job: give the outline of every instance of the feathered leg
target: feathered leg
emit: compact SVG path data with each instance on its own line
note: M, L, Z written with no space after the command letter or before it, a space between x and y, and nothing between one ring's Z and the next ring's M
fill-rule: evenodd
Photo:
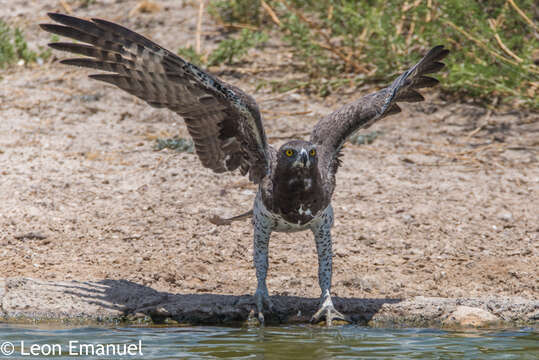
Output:
M271 221L260 212L255 200L254 215L253 213L254 236L254 263L258 285L254 296L258 314L258 319L262 325L264 322L263 307L265 304L270 312L274 309L272 303L269 297L266 280L268 265L268 249L269 241L272 230L270 224Z
M319 283L321 289L320 306L319 310L315 313L311 319L311 323L318 323L324 316L327 326L331 326L333 320L340 320L349 321L346 317L336 310L333 304L330 293L332 273L332 251L331 228L333 221L333 212L330 206L327 212L323 214L321 221L312 228L315 238L318 257L319 269L318 271Z

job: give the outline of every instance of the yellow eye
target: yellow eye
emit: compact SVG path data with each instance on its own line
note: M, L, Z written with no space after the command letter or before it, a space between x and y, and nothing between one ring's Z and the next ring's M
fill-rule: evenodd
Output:
M294 153L295 152L291 149L287 149L285 152L286 156L291 157Z
M316 150L315 149L311 149L310 151L310 155L313 156L317 155L316 154Z

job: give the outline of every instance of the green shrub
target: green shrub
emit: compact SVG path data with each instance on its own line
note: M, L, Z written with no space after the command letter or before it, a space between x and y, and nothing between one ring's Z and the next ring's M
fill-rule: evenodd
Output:
M382 0L355 1L351 0L267 0L281 22L279 27L274 25L274 33L290 46L295 60L305 78L297 80L303 88L317 90L322 96L342 86L359 85L370 82L385 84L421 57L430 47L440 44L446 45L452 52L447 60L448 71L442 74L442 90L454 96L489 103L499 103L519 107L539 109L539 98L536 94L539 86L539 67L533 63L533 51L539 48L536 25L533 21L534 0L494 0L426 0L422 1ZM269 17L260 7L255 10L245 7L240 15L234 12L240 1L219 1L217 9L222 16L236 16L233 20L256 18L258 24L274 24L268 21L264 23L259 17ZM252 16L247 15L246 11L252 11Z
M20 29L16 28L14 32L13 39L14 46L16 51L17 58L24 60L25 63L29 63L37 61L38 54L28 48L28 45L24 38L23 33Z
M183 152L192 153L194 152L194 142L190 139L186 139L182 138L175 136L177 137L167 138L166 139L160 138L156 139L156 143L154 149L158 151L167 148L175 150L179 152Z
M0 19L0 68L4 68L23 59L25 64L35 62L39 59L45 60L51 56L51 50L49 49L42 50L38 53L30 49L24 37L23 31L17 28L13 29Z
M233 62L241 60L243 56L247 53L249 49L256 47L264 43L268 40L267 34L263 32L257 32L247 29L243 29L237 38L231 37L220 42L217 48L214 50L206 57L196 52L196 51L192 46L180 48L177 53L184 59L197 65L203 65L214 66L222 64L232 64Z
M193 46L188 46L190 47L183 47L179 48L177 52L179 56L183 58L185 60L194 64L198 66L202 65L204 63L204 59L202 55L202 54L197 53Z
M4 22L0 20L0 67L4 67L8 64L12 63L15 58L15 49L12 42L12 37L11 30L8 25Z
M231 38L221 41L218 46L208 57L208 66L217 65L222 63L229 64L233 63L233 61L241 59L248 51L250 49L264 43L268 40L267 34L259 32L252 31L248 29L243 29L239 37L237 38Z
M261 0L216 0L209 3L209 13L216 18L222 23L227 24L247 24L256 26L260 25L262 17L261 4Z

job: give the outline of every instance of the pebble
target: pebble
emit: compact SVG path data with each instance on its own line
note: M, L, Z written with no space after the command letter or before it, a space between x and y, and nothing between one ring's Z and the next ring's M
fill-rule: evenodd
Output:
M488 311L481 308L465 306L457 306L455 310L445 316L442 322L442 325L448 327L475 327L473 328L489 326L501 321L501 319Z
M414 221L414 216L409 214L403 214L402 217L402 219L405 224L409 224Z
M372 291L374 289L378 289L378 282L379 282L377 278L372 276L365 276L359 279L359 283L361 288L361 290L368 292Z
M497 216L498 219L501 220L508 222L513 220L513 216L512 213L505 211L501 211Z

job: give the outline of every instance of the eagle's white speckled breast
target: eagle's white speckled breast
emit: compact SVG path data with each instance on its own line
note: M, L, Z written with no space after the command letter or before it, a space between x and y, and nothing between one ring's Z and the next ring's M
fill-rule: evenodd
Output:
M253 209L253 216L257 218L257 221L261 221L265 227L270 228L274 231L281 232L295 232L313 228L313 225L315 225L329 217L331 218L331 225L333 222L333 210L330 204L324 210L320 211L314 215L312 220L303 224L298 224L292 223L286 220L279 214L273 213L267 209L264 205L259 191L256 196ZM300 205L297 209L301 209Z

